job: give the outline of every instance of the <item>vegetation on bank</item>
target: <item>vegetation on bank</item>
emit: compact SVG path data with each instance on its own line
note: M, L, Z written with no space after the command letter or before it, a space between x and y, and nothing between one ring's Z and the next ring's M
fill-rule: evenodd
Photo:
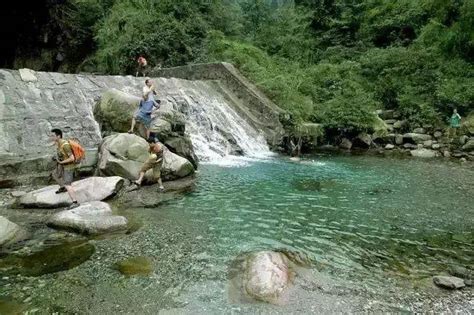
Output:
M137 0L67 0L64 5L49 3L50 23L46 30L52 34L61 30L62 36L56 48L65 56L58 69L69 72L83 71L120 74L134 73L136 56L143 54L152 65L174 66L197 62L226 61L234 64L281 107L289 111L296 122L321 122L326 129L341 132L352 132L372 130L375 123L375 109L397 109L413 126L445 124L454 107L464 116L474 110L474 2L469 0L446 1L442 0L365 0L361 1L343 0ZM49 47L38 52L36 59L52 58ZM15 66L22 66L21 48ZM52 65L46 62L46 71Z

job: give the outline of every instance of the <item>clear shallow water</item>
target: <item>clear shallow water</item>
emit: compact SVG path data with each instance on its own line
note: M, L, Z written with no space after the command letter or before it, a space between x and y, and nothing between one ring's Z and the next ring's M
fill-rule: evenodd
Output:
M35 308L40 312L54 311L88 313L155 313L162 308L189 313L289 313L360 311L367 310L388 311L436 310L436 305L428 301L427 294L435 299L455 299L454 305L466 310L472 303L472 289L464 290L462 296L432 288L430 276L445 272L452 265L472 265L474 258L474 169L456 164L436 163L413 160L393 160L365 157L319 157L299 163L274 158L248 161L233 168L210 165L201 165L196 191L156 209L126 209L121 211L132 220L140 222L141 228L132 234L93 240L95 252L87 262L71 270L35 277L2 277L4 296L20 302L28 309ZM288 305L280 307L263 304L242 305L230 303L226 289L228 267L236 256L246 251L284 248L299 252L311 259L310 281L299 285ZM153 260L155 271L151 276L126 278L112 268L115 261L134 256L148 256ZM442 302L439 310L447 310Z

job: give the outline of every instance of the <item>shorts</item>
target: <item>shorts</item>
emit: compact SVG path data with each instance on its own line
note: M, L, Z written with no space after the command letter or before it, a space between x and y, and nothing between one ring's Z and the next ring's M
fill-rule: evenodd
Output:
M137 111L134 116L136 120L137 121L141 123L146 127L144 128L150 129L152 120L151 115L148 115L143 113L139 111Z
M140 172L145 172L145 174L148 170L153 169L153 176L155 180L157 180L161 177L161 173L162 161L161 161L157 163L156 161L156 157L151 157L146 161L145 162L140 170Z
M70 186L72 184L74 176L74 170L64 170L63 173L63 182L65 186Z
M58 164L53 172L53 177L61 187L66 186L68 186L72 184L74 177L74 169L64 169L64 165Z

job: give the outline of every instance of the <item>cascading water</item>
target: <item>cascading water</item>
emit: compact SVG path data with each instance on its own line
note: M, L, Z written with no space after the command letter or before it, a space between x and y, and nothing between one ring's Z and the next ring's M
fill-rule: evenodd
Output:
M166 85L173 84L173 94L168 94L167 100L172 104L173 108L184 114L186 118L186 131L190 136L195 151L201 162L227 164L237 156L256 158L268 157L272 154L262 133L254 128L241 117L232 107L224 97L213 88L211 82L201 81L191 81L172 79L166 79Z

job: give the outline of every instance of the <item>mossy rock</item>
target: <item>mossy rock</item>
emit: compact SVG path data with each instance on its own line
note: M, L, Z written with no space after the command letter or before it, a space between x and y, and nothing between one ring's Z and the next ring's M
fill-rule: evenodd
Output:
M462 130L463 134L467 134L474 135L474 112L468 115L462 123Z
M115 264L116 269L121 273L127 276L142 275L150 275L153 271L153 266L152 261L149 257L141 256L136 256L138 257L133 257L120 261Z
M71 269L87 261L95 252L95 248L93 245L82 240L69 242L47 248L41 251L26 256L14 255L10 255L0 260L0 272L4 272L8 274L21 274L27 276L37 276Z
M379 117L378 116L374 119L374 123L372 127L373 131L372 137L373 139L382 138L388 135L388 127L386 123Z

